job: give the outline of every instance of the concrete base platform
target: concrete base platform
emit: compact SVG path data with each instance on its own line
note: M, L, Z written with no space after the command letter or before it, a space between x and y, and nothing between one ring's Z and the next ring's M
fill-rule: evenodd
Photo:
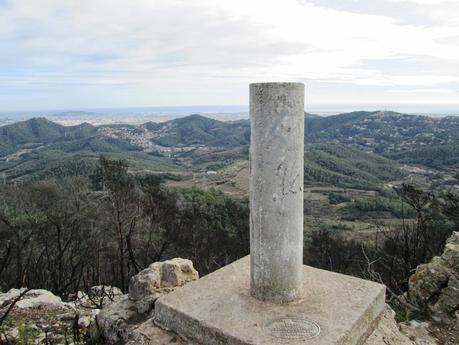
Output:
M215 272L185 286L157 300L155 304L155 322L162 327L175 331L179 334L202 344L257 345L283 344L344 345L362 344L374 328L385 306L385 286L348 276L304 266L304 298L299 302L280 305L258 301L249 294L250 276L250 257L245 257Z

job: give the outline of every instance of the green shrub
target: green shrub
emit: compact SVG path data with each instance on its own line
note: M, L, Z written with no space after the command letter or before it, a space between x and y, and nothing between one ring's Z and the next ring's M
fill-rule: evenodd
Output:
M342 193L331 193L328 195L329 199L329 203L332 204L338 204L351 201L351 198L348 196Z
M409 217L415 216L415 212L410 206L403 202L399 199L393 199L381 197L376 197L374 198L364 199L355 201L354 206L357 210L364 212L389 212L394 216L398 218Z

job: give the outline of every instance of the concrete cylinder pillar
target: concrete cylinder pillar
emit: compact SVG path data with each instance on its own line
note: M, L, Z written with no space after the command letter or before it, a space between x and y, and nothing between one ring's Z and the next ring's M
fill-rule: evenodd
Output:
M251 260L251 293L255 298L276 303L286 303L300 299L302 295L303 277L303 191L304 169L304 83L257 83L250 85L250 110L251 132L250 157L250 238Z

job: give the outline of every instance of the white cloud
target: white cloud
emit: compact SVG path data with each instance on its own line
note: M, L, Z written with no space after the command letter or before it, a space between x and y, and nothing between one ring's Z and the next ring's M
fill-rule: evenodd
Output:
M390 2L399 3L404 3L409 2L407 3L412 3L420 5L440 5L442 4L454 2L456 0L389 0Z
M459 84L459 71L445 72L443 66L459 60L459 47L455 41L459 34L459 28L448 8L456 8L454 2L442 0L438 16L449 14L445 24L425 25L402 23L389 15L358 13L333 6L330 0L325 7L321 1L271 0L135 0L127 2L120 0L40 0L18 0L3 6L0 23L0 102L13 109L23 98L49 108L61 100L65 106L94 106L189 104L218 103L234 104L247 102L247 83L259 80L301 80L343 84L343 94L362 85L387 87L373 94L374 102L378 101L381 91L391 95L391 87L409 86L414 88L443 89ZM421 56L432 63L428 71L423 68L410 68L409 74L397 70L397 61ZM381 2L407 3L411 6L432 6L433 0L381 0ZM373 61L394 61L382 69ZM456 88L450 94L452 102L458 99Z
M429 89L424 89L420 88L422 89L398 89L390 90L390 92L397 93L425 94L424 93L430 94L434 94L438 93L443 94L448 94L453 93L453 91L449 89L437 89L433 88Z

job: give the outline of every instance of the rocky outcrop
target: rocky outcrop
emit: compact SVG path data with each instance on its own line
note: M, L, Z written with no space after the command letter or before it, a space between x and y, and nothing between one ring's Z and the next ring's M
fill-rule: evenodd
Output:
M455 232L447 241L443 254L439 257L434 257L429 263L418 266L415 272L409 279L409 287L407 297L410 303L425 312L432 316L433 319L439 321L447 321L456 317L459 310L459 232Z
M395 317L395 312L387 305L380 319L376 328L363 345L412 345L413 343L410 339L401 333L400 332L394 317Z
M153 325L154 307L154 302L160 297L189 282L199 278L199 273L194 269L192 261L180 258L176 258L162 262L155 262L148 267L131 278L129 285L129 292L106 308L102 309L93 322L91 326L91 336L95 338L99 337L109 344L133 342L131 343L152 343L147 341L152 335L154 339L161 338L172 342L173 338L177 343L178 338L154 326L146 327L146 324Z

